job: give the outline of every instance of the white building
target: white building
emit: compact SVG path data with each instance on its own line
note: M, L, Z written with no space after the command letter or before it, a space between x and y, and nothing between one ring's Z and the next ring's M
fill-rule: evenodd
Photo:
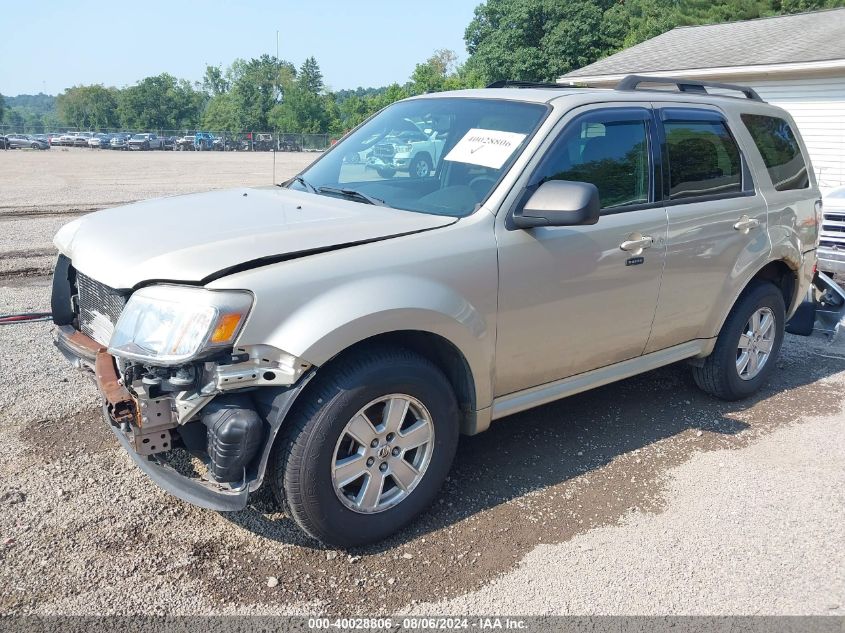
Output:
M794 118L806 143L820 187L824 190L845 184L845 8L721 24L690 27L680 27L558 78L560 83L611 87L628 74L679 77L741 84L753 87L763 99L786 109Z

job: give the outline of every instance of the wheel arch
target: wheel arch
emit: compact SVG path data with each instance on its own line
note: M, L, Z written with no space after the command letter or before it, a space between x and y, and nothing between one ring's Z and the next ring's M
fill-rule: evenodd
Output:
M374 335L359 341L339 352L336 356L329 360L328 364L334 363L352 354L359 353L367 349L382 346L407 349L416 353L430 361L443 372L453 389L463 418L472 414L477 408L477 397L475 381L472 369L466 357L456 345L440 334L421 330L396 330Z
M481 429L477 424L477 397L476 380L468 360L457 346L442 335L420 330L395 330L374 335L355 342L339 351L322 365L310 369L297 384L289 388L267 387L253 393L252 397L263 419L267 422L269 430L267 440L258 461L258 478L252 489L257 489L263 482L270 457L275 445L285 434L279 430L285 423L285 419L303 398L307 398L318 382L320 373L343 359L371 348L392 347L411 350L430 361L444 373L454 392L460 408L460 432L466 434L473 434L487 428L485 424Z
M411 163L415 161L420 158L425 158L428 162L430 166L434 166L434 161L431 153L427 150L421 150L412 156Z
M802 287L799 281L800 264L796 265L792 258L770 260L749 277L729 303L727 309L722 309L712 334L713 337L717 336L737 302L754 283L764 281L772 283L779 288L783 296L787 320L800 301L799 293Z

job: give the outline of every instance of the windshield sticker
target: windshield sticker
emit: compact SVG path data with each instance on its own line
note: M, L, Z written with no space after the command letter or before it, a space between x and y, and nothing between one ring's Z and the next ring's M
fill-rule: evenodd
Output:
M444 159L448 161L467 163L497 169L501 168L527 135L503 131L474 128L469 130Z

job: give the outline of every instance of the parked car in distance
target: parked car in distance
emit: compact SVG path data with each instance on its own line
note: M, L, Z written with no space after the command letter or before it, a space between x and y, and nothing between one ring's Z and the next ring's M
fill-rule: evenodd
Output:
M175 149L178 151L189 151L194 150L194 135L185 135L177 139Z
M269 133L259 133L254 135L251 149L254 151L272 151L274 148L274 144L273 135Z
M0 149L1 149L5 150L10 149L8 140L7 139L6 135L0 135Z
M76 138L76 134L68 132L63 134L59 138L59 144L63 146L74 146Z
M95 133L88 141L88 147L99 149L104 148L109 148L110 146L111 135L104 133Z
M421 514L434 501L455 457L459 434L483 433L494 420L670 364L686 361L699 388L718 398L734 402L756 393L777 368L786 322L806 297L814 278L821 211L820 194L804 143L789 113L765 102L750 88L682 79L631 77L622 80L616 90L520 84L412 97L381 110L281 187L216 191L149 201L78 217L58 232L52 303L58 345L76 366L93 369L104 400L104 422L151 481L186 501L218 511L241 511L252 494L265 485L295 523L315 539L345 548L385 539ZM377 146L427 146L432 165L382 176L346 158ZM205 466L201 474L173 469L173 446L198 454ZM394 169L399 153L414 157L415 147L380 153ZM645 89L659 83L674 90Z
M131 137L131 134L125 133L116 133L111 139L109 143L110 149L117 150L128 150L129 148L128 142Z
M27 148L43 150L51 148L49 142L43 139L39 139L29 135L17 134L7 135L7 139L10 149L16 149Z
M48 141L51 146L62 146L62 135L58 133L49 133L48 136Z
M301 152L302 148L298 141L293 137L283 137L279 139L278 150L286 152Z
M213 144L213 149L217 151L238 151L241 147L241 142L237 136L226 136L224 137L215 137Z
M205 132L197 132L193 138L193 146L196 151L205 151L212 150L215 138L211 133Z
M173 151L175 148L177 137L173 136L168 136L163 139L163 145L162 149L170 151Z
M163 148L163 139L152 133L143 133L133 135L129 140L128 145L130 150L159 150Z
M92 138L93 134L89 132L77 132L74 139L73 145L77 147L88 147L88 141Z

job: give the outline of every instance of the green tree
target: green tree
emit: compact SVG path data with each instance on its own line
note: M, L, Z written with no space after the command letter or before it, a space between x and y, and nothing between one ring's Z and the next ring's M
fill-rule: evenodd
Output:
M366 98L354 94L338 103L339 126L343 132L347 131L355 127L364 121L371 113Z
M118 126L117 103L117 90L113 88L107 88L100 84L75 86L66 90L56 98L56 110L58 119L67 125L82 129L103 129L112 128Z
M272 127L280 132L317 133L325 133L329 131L331 120L327 106L330 99L306 89L297 83L286 90L283 103L275 105L269 116Z
M119 92L117 110L121 124L124 128L162 130L194 129L198 126L207 96L202 92L194 89L187 80L177 79L166 72L156 76L144 78L138 83Z
M14 131L25 131L25 119L20 108L6 108L3 121L4 125L9 126Z
M561 75L625 48L656 36L679 25L694 25L735 21L844 5L843 0L486 0L475 9L475 14L465 32L465 40L470 57L464 67L486 82L502 79L553 81Z
M306 59L300 68L298 79L299 85L305 90L314 94L319 94L323 92L324 88L323 76L319 66L315 58L312 56Z
M548 66L548 57L543 49L543 39L546 27L556 22L562 17L559 11L549 11L552 2L531 0L489 0L476 7L473 18L465 30L465 40L472 65L488 82L503 79L526 80L548 79L554 73Z
M211 97L202 116L202 128L215 131L237 131L241 129L241 121L232 98L229 93L223 93Z
M229 89L230 85L220 66L206 65L206 69L204 75L202 83L202 88L213 97L226 93Z
M0 95L0 122L3 122L6 107L5 100L1 92Z
M260 57L248 60L236 59L227 71L227 75L231 88L228 94L232 101L232 105L238 124L236 129L240 131L261 131L270 129L269 115L272 109L283 101L286 91L292 87L296 76L296 68L290 63L265 54Z
M421 94L446 90L455 87L460 87L456 72L457 57L453 50L439 49L423 63L417 64L411 76L411 90L416 94Z

